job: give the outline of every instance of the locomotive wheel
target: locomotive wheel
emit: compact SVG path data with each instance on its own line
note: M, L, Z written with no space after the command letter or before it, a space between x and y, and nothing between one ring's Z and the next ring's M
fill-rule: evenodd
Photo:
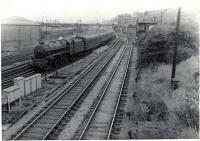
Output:
M62 61L62 56L60 55L59 54L58 59L57 61L59 66L63 64Z
M64 64L68 62L68 58L69 58L68 54L65 54L63 60L64 60Z
M68 62L68 55L66 53L63 57L64 64Z

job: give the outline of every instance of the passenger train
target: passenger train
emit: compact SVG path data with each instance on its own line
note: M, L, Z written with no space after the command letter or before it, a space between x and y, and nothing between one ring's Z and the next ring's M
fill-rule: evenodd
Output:
M76 57L78 55L83 54L88 51L96 48L103 44L107 43L115 38L113 31L108 31L103 33L82 37L75 37L71 39L60 39L43 43L41 43L34 48L34 57L32 57L32 64L33 68L37 71L44 71L46 70L48 66L54 66L52 67L58 66L72 60L72 58Z

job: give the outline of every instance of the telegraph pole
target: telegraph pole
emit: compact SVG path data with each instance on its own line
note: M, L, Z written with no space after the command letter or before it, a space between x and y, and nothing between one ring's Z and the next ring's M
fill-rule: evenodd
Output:
M174 51L173 60L172 71L171 80L171 84L172 84L175 78L176 65L177 53L177 49L179 41L179 31L180 21L181 11L181 7L179 7L178 10L177 20L176 27L176 37Z
M76 32L76 37L78 37L78 23L76 22L75 26L76 30L75 28Z
M46 34L47 32L47 17L46 19Z
M43 16L42 18L42 27L43 25Z

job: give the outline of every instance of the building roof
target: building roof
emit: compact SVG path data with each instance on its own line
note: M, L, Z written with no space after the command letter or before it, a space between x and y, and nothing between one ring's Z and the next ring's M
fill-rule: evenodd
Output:
M138 26L149 25L155 25L159 23L153 22L140 22L136 24L140 25Z
M16 16L12 16L8 17L5 17L1 19L1 24L8 25L41 25L39 23L33 22L25 18Z
M13 86L9 87L3 90L5 92L9 93L16 90L16 89L20 89L19 88L18 86Z

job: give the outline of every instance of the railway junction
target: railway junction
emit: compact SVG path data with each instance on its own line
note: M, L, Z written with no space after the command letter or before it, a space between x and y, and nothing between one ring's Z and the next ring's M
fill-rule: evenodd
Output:
M197 68L194 60L196 54L189 55L185 55L184 49L181 53L186 59L179 57L180 64L177 64L177 77L169 80L169 72L172 68L166 63L171 63L172 59L172 49L167 47L175 43L171 40L177 39L178 34L165 31L169 25L165 25L164 30L162 26L163 19L157 22L153 16L153 22L145 19L148 15L148 12L142 16L138 16L137 23L133 24L127 24L137 22L133 17L127 14L118 15L117 20L117 24L109 25L98 24L73 25L67 24L49 25L49 27L42 25L45 37L36 44L23 48L13 48L17 50L6 52L2 51L2 81L1 89L2 93L2 140L105 140L138 139L157 139L198 138L199 128L199 118L195 105L197 100L199 72L194 72ZM196 40L183 34L180 45L187 45L188 41L192 42ZM189 75L183 80L184 73L192 74L192 79ZM185 68L185 73L181 64L190 66L192 68ZM38 28L31 26L39 25L28 22L33 29ZM60 36L63 32L65 36ZM196 49L194 44L192 49ZM185 83L189 81L192 84ZM50 28L58 28L53 30ZM187 38L187 42L183 43Z
M15 64L11 67L5 68L2 73L2 86L4 94L7 94L4 106L2 107L4 112L2 119L5 124L3 126L3 138L8 139L20 140L39 139L113 139L118 135L114 133L120 129L115 126L123 117L118 115L118 109L124 106L126 98L127 84L130 78L128 75L129 70L133 57L137 49L133 46L134 40L121 35L116 36L105 44L101 45L97 49L90 51L83 55L79 55L71 61L61 66L56 68L56 70L51 67L46 71L41 72L39 76L35 69L26 60L21 63ZM106 107L112 107L108 112ZM18 90L13 88L19 86ZM13 95L17 95L20 97L13 97ZM22 89L23 95L20 94L21 90ZM101 121L102 117L106 120ZM23 89L20 87L23 83ZM11 93L9 89L13 89Z

